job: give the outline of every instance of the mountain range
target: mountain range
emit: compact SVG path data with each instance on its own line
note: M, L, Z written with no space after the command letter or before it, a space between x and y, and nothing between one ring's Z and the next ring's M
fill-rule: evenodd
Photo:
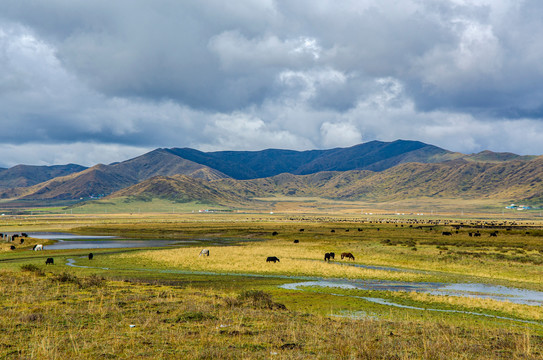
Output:
M78 165L34 166L20 165L7 169L0 169L0 197L4 202L17 201L69 200L108 197L162 198L174 201L203 201L219 204L231 204L242 203L253 198L280 194L290 196L312 196L350 200L370 199L376 201L383 201L421 197L472 198L487 198L535 202L543 200L543 157L486 151L468 155L450 151L417 141L398 140L393 142L372 141L346 148L301 151L270 149L259 151L231 151L203 152L188 148L157 149L132 159L107 165L99 164L88 168Z

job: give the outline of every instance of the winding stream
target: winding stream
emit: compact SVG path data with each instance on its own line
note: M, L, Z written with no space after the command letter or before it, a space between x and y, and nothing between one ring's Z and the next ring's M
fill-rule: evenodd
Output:
M288 283L278 286L281 288L296 291L307 291L318 292L318 288L331 288L357 290L369 290L399 292L413 292L426 293L432 295L453 296L508 301L512 303L543 307L543 292L478 283L445 283L423 282L409 282L378 280L325 279L316 277L233 273L220 273L200 271L147 269L123 269L136 271L178 274L193 274L227 276L282 278L292 280L298 280L299 282ZM182 245L200 242L200 239L179 241L175 240L125 240L110 236L89 236L60 233L35 233L30 236L37 238L58 240L55 244L47 245L47 250L62 249L130 248L141 247L165 247L175 245ZM523 320L467 311L425 308L400 304L381 298L359 296L352 294L326 293L331 295L355 298L382 305L416 310L467 314L541 325L541 322ZM342 265L359 267L396 272L415 272L426 273L419 270L357 264L348 264L342 263ZM67 266L105 270L114 270L109 268L78 265L75 259L69 258L66 263Z
M194 274L223 276L258 277L279 278L299 280L304 281L282 284L280 288L297 291L315 291L314 288L334 288L343 289L366 290L418 292L436 295L442 295L490 299L534 306L543 306L543 292L485 284L467 283L450 284L446 283L416 282L405 282L381 280L361 280L327 279L303 276L270 275L260 274L226 273L220 273L199 271L148 269L125 269L127 270L179 274ZM363 300L382 305L415 310L448 313L458 313L539 325L543 326L543 322L525 320L474 312L457 310L426 308L400 304L383 298L367 297L348 294L326 293L334 296L349 297ZM75 259L69 258L66 263L67 266L106 270L113 270L106 268L77 265Z
M453 284L443 283L429 283L403 282L380 280L326 280L321 280L286 284L279 286L285 289L294 290L302 290L301 287L310 287L333 288L361 290L365 290L416 292L438 295L490 299L501 301L508 301L513 303L536 306L543 306L543 292L491 285L486 284L468 283L457 283Z
M311 287L367 290L402 291L410 291L426 293L436 295L462 296L466 297L491 299L501 301L509 301L513 303L539 306L543 306L543 292L489 285L485 284L472 284L420 283L411 283L393 282L380 280L368 281L352 281L320 280L286 284L278 286L285 289L304 291L304 288ZM449 313L456 313L487 317L518 322L534 324L543 326L543 322L518 319L482 313L458 310L427 308L413 306L396 303L387 299L343 294L331 293L330 295L355 298L382 305L415 310Z

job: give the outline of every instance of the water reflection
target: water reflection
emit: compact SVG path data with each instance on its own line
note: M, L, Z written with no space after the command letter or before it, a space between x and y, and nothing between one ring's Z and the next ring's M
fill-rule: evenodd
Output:
M118 238L113 236L80 235L65 233L30 233L29 236L35 238L47 240L57 240L56 243L48 245L44 245L44 250L88 249L98 249L121 248L157 247L161 247L191 243L195 241L160 240L129 240Z

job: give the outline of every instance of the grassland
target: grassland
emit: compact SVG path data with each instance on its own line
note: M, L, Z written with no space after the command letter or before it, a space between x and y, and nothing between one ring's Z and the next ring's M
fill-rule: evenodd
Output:
M173 214L74 214L4 217L0 218L0 232L69 231L83 234L116 235L126 238L196 240L193 245L163 249L93 250L94 260L87 259L88 250L61 250L34 252L22 247L12 251L3 243L0 252L0 358L58 359L137 358L238 359L242 358L399 359L537 359L543 356L543 311L541 307L493 300L403 292L306 287L291 291L277 286L306 279L341 279L434 282L477 282L543 291L543 225L531 219L526 221L482 218L424 218L425 222L417 222L410 216L365 215L346 213L305 215L294 212L287 214L245 213ZM356 261L325 263L322 256L329 251L354 253ZM367 298L380 298L405 307L394 307L372 302ZM393 267L401 271L357 267L351 265ZM210 249L211 257L197 257L203 247ZM280 263L265 263L265 257L278 256ZM55 266L45 266L46 257L55 257ZM65 266L69 258L82 268ZM443 230L452 232L452 236L442 236ZM37 240L30 239L24 244L30 246ZM468 236L477 231L481 237ZM489 235L498 230L497 238Z
M234 293L188 286L171 286L104 280L100 277L75 276L63 273L11 272L1 271L0 291L3 305L3 315L0 319L3 335L0 341L0 357L5 358L71 359L121 358L210 359L273 358L295 358L338 359L361 358L371 359L456 358L479 358L483 359L512 358L537 359L541 353L541 338L528 332L515 329L468 328L440 323L429 323L416 317L394 321L358 320L322 316L285 309L264 292L258 291Z

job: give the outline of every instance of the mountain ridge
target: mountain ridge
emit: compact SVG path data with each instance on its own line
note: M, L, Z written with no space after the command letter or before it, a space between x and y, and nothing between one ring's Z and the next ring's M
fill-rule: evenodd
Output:
M425 164L421 163L405 163L380 172L360 170L320 172L312 174L300 175L285 173L271 177L246 180L238 180L229 178L197 183L191 180L193 187L186 184L188 177L175 175L166 181L176 182L176 188L181 192L177 194L169 192L166 197L157 192L149 193L142 191L150 180L124 189L107 197L156 197L174 200L178 197L184 201L201 200L198 196L192 198L191 194L200 194L202 184L215 193L224 195L223 199L215 198L218 204L223 204L242 199L248 200L278 195L326 198L348 200L388 201L429 197L475 199L479 198L492 199L509 199L543 201L543 190L541 186L541 173L534 170L543 168L543 155L527 162L520 160L514 162L490 163L478 163L461 159L440 163ZM166 180L157 176L153 181L155 187L160 187L160 182ZM537 182L539 186L532 186ZM495 176L502 173L501 177Z
M307 195L351 199L363 198L386 199L417 196L492 196L496 192L503 196L513 193L523 199L523 191L528 198L539 199L543 193L541 186L542 172L537 166L543 157L525 156L487 151L467 155L450 151L417 141L398 140L391 142L373 141L345 148L300 151L275 149L256 151L232 151L204 152L187 148L159 148L131 159L106 165L100 164L75 172L79 164L56 169L68 173L28 186L22 186L0 189L0 198L7 200L75 200L100 197L118 192L159 176L167 177L170 184L160 187L157 179L154 186L138 187L138 197L148 190L148 196L161 196L156 190L161 188L172 197L175 189L183 199L191 198L189 188L193 187L194 192L214 201L224 201L209 187L221 183L220 191L227 192L229 201L240 201L240 196L246 198L275 193L291 196ZM33 167L20 165L0 172L0 180L10 169L12 174L32 172ZM46 167L41 170L45 177L55 175L54 169ZM181 175L201 179L196 182L184 178L176 179ZM17 177L4 176L11 181Z

